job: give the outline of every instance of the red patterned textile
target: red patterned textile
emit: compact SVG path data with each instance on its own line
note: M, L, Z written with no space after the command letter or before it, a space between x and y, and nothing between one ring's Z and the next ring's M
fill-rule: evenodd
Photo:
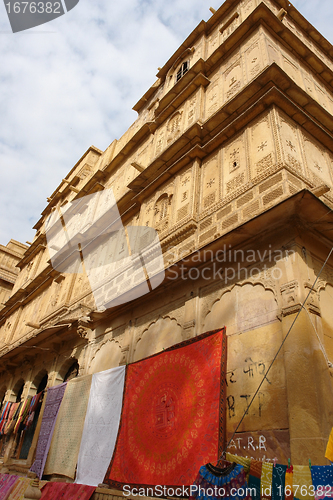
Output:
M83 485L79 484L75 484L56 482L49 482L43 486L42 491L42 495L41 500L89 500L93 494L96 488L92 486Z
M188 485L192 484L202 463L216 461L223 449L225 434L225 385L226 357L226 338L225 329L209 332L176 345L160 353L135 363L128 365L127 370L124 395L122 417L115 450L103 483L119 489L124 485L141 486L163 485L168 486Z

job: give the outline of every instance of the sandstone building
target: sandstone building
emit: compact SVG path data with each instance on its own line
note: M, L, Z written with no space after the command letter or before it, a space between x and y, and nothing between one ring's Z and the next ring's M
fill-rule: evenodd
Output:
M120 139L114 140L104 152L91 146L52 193L37 225L35 238L28 248L14 242L0 249L18 263L19 273L9 298L9 288L15 277L13 269L5 271L0 260L2 302L0 314L0 399L13 402L75 376L93 373L140 359L190 337L226 325L228 337L227 433L230 438L300 309L333 244L332 222L333 150L333 48L287 0L226 0L207 22L202 21L158 72L156 81L134 107L139 117ZM333 312L333 258L330 258L230 446L230 452L261 458L277 459L282 462L325 464L324 451L333 420ZM124 226L154 227L159 234L166 272L163 282L149 293L127 303L98 311L85 274L63 273L52 267L45 234L45 224L50 215L68 202L112 187ZM36 435L2 437L0 456L8 470L25 472L31 464L37 440ZM119 281L119 296L125 285Z

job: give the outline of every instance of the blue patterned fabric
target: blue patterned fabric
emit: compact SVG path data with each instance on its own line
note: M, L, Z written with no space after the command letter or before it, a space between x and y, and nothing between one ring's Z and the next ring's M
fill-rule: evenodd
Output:
M285 494L284 495L285 489L285 476L287 468L287 466L285 465L278 464L273 467L272 484L272 500L284 500Z
M204 500L208 500L224 498L229 498L233 500L242 500L246 498L247 491L247 483L245 477L244 467L234 463L225 469L220 469L209 464L201 467L194 483L191 487L190 495L190 499Z
M312 482L315 490L315 498L318 499L325 498L333 496L333 466L312 466L311 469Z

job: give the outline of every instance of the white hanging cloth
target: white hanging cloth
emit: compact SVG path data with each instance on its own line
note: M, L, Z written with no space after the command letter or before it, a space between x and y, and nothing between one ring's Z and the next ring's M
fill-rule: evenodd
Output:
M76 483L96 486L100 483L102 483L113 453L117 437L121 414L125 379L125 365L94 374L92 378L91 388L78 459L77 470Z

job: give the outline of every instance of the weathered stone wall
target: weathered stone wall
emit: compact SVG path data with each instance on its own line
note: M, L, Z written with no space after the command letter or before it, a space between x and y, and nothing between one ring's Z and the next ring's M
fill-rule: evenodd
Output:
M258 217L305 188L333 187L333 163L330 130L333 107L333 97L330 78L333 62L288 15L281 21L275 16L280 10L279 2L247 0L231 7L205 24L200 24L186 42L159 71L159 79L136 106L140 117L120 139L115 141L103 152L94 147L90 147L50 197L36 228L35 239L20 261L21 271L0 318L0 397L14 402L19 389L24 384L22 397L35 394L40 380L47 373L49 386L62 382L70 366L78 360L80 376L136 361L205 331L227 326L228 344L227 409L227 435L231 436L278 350L324 260L327 243L313 225L303 226L294 212L272 216L272 227L263 227ZM262 458L266 456L303 463L310 455L314 463L324 463L323 450L332 417L332 377L328 362L333 352L333 321L330 304L333 294L333 270L328 266L275 362L231 444L230 451ZM168 275L160 287L135 301L104 313L97 312L87 277L83 274L60 273L52 268L45 238L45 224L52 213L80 196L97 192L112 187L125 226L151 226L158 231ZM189 71L176 83L175 75L185 61L189 61ZM328 206L333 206L333 197L327 192L324 199Z

